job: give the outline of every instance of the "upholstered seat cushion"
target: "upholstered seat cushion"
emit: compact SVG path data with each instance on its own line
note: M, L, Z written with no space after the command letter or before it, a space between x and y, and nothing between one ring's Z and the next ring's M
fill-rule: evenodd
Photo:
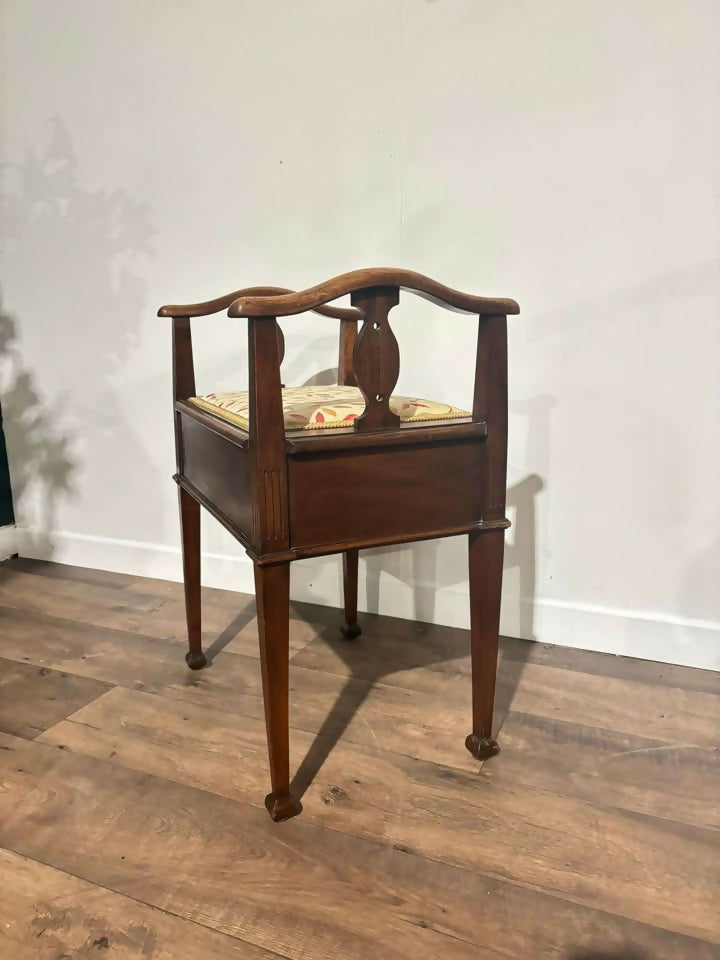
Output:
M351 386L328 386L292 387L282 390L285 428L289 430L349 427L364 410L365 402L360 390ZM443 402L392 395L389 406L400 418L402 422L426 421L469 417L470 413ZM188 402L244 428L248 427L249 401L247 392L222 392L191 398Z

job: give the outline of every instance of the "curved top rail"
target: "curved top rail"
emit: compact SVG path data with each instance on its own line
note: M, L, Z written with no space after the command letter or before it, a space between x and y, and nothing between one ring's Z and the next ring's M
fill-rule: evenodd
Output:
M249 316L281 316L297 314L310 310L322 311L322 305L345 295L368 288L383 286L398 287L412 292L439 305L456 311L477 314L519 314L519 306L513 299L496 299L473 296L455 290L414 271L392 268L372 268L352 271L298 293L261 296L248 293L238 296L229 308L228 315L232 317Z
M275 299L280 296L295 294L287 288L268 286L260 286L241 289L210 301L200 303L183 305L165 305L159 309L157 315L161 317L196 317L207 316L229 308L238 299L244 300L245 298L260 299L268 297ZM361 312L352 307L336 307L319 305L309 308L322 315L340 320L357 320L362 318ZM236 313L231 316L242 316L246 314ZM273 315L266 310L266 314Z

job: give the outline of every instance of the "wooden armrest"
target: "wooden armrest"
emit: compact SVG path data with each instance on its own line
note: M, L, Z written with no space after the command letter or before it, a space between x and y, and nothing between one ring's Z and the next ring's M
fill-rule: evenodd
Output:
M262 294L246 291L236 295L236 300L229 305L228 315L232 317L251 316L281 316L292 315L312 310L321 313L325 311L323 305L342 296L373 287L398 287L412 292L442 306L458 312L488 315L519 314L519 305L512 299L493 299L468 295L448 287L414 271L391 268L373 268L353 271L297 293ZM356 319L358 314L354 312L352 318L343 316L342 319Z
M236 301L247 297L258 299L269 297L277 298L282 295L294 295L292 291L286 288L267 286L261 286L242 289L207 302L182 305L165 305L159 309L157 315L161 317L198 317L207 316L227 309ZM343 320L355 320L362 319L361 313L353 307L340 307L324 306L319 303L316 307L309 308L320 314L331 318ZM246 314L236 313L230 316L241 316Z

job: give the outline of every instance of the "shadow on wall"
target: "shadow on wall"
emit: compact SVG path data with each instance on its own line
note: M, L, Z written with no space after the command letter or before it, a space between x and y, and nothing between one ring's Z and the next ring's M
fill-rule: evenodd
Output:
M79 183L78 164L70 138L61 121L52 119L44 148L29 150L23 164L3 164L0 198L0 228L7 275L6 292L13 298L0 315L0 387L16 518L22 533L21 552L34 556L51 557L58 505L74 493L81 457L81 443L87 445L92 428L103 416L98 396L107 388L108 378L119 369L137 343L137 328L144 300L144 286L130 270L133 257L150 253L150 232L145 208L118 191L84 189ZM23 361L23 341L39 359L37 369L45 371L41 377ZM99 467L83 463L83 473ZM105 432L112 426L106 416ZM101 454L92 461L107 461Z
M75 466L69 437L60 425L62 411L49 409L42 401L31 373L24 366L16 346L17 339L15 320L0 307L0 390L2 399L3 423L12 465L12 489L16 518L22 517L22 506L29 492L35 487L42 512L41 521L32 534L36 541L33 546L40 550L49 550L48 532L54 528L55 511L58 498L72 493L71 477Z

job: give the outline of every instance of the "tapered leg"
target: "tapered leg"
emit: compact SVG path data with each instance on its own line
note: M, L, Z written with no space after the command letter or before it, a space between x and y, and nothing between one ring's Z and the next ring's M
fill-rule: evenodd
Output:
M359 552L356 548L343 552L343 580L345 625L341 627L341 631L347 639L353 639L361 634L361 629L357 622L358 563Z
M254 565L262 679L272 791L265 799L265 804L273 820L280 821L288 819L300 813L303 806L290 794L289 758L289 562L268 566Z
M204 667L207 661L202 649L201 622L200 561L200 504L180 486L179 493L185 603L189 649L185 658L189 667L194 670Z
M484 760L498 753L500 749L492 736L492 724L498 653L498 642L504 543L504 529L487 532L474 532L469 534L469 570L472 672L472 712L473 730L466 740L466 747L477 760Z

